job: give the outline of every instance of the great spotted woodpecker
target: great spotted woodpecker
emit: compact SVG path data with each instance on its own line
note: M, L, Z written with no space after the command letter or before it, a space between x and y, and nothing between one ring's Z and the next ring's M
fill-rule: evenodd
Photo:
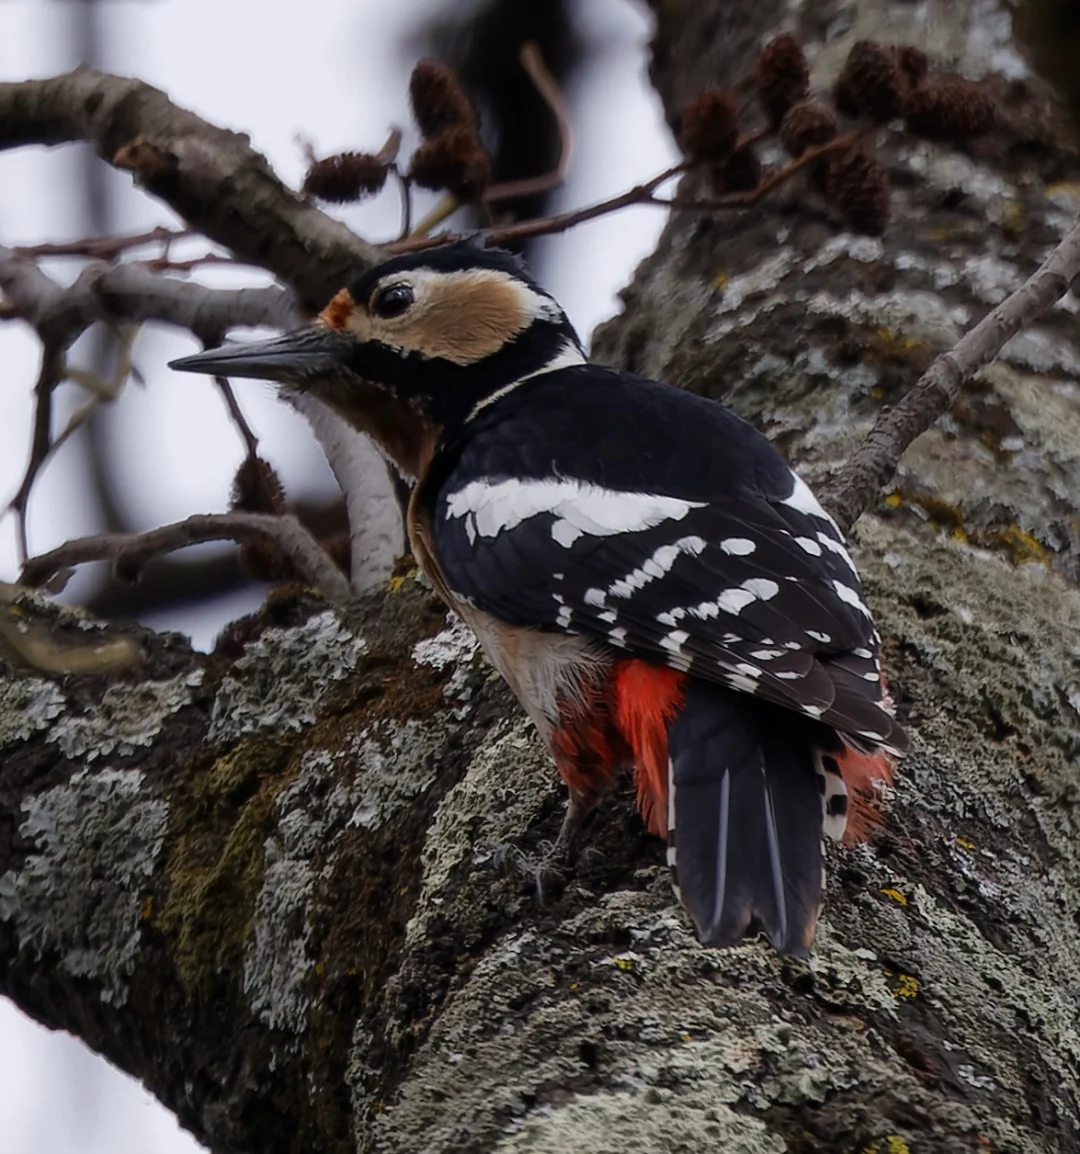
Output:
M470 625L546 741L571 796L561 844L568 842L578 820L625 765L634 767L638 805L650 830L667 840L671 873L703 943L727 946L760 928L783 953L806 954L812 941L823 888L822 834L853 840L865 836L872 814L874 782L887 782L906 737L892 715L879 664L879 640L839 527L763 436L724 406L673 387L588 362L579 339L557 302L507 252L461 244L396 258L361 274L331 300L313 325L271 341L229 346L172 362L176 369L274 380L317 395L375 441L413 487L406 520L413 554L441 596Z

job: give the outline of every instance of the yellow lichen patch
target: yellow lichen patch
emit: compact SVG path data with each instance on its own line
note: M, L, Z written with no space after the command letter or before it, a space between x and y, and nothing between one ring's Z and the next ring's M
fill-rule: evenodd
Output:
M901 507L903 503L903 499L900 492L894 490L885 497L885 503L889 508L896 509Z
M926 342L883 327L875 329L867 344L866 351L867 362L880 364L887 363L909 365L919 372L924 372L936 355L934 349Z
M885 1154L912 1154L910 1145L898 1136L890 1135L885 1138Z
M712 277L712 284L715 289L723 289L729 282L729 276L725 271L721 270Z
M998 223L1003 230L1015 236L1024 232L1028 225L1028 217L1025 209L1021 202L1012 200L1000 215Z
M907 898L898 890L894 888L883 888L880 892L902 906L907 906Z
M918 981L914 976L901 973L897 975L896 980L893 986L893 992L896 997L907 1000L914 999L918 995L920 987Z
M153 903L153 899L151 895L146 895L143 900L141 911L141 920L144 922L149 921L153 915L154 910Z
M1047 185L1045 189L1045 195L1049 197L1066 196L1080 198L1080 182L1070 181L1058 181Z
M1031 534L1013 523L994 535L1000 544L1008 550L1011 558L1016 564L1031 563L1048 564L1051 556L1050 551Z
M406 576L394 575L388 580L387 587L389 593L394 594L400 591L406 580Z
M975 844L972 842L960 836L955 836L955 844L964 850L971 851L975 849Z

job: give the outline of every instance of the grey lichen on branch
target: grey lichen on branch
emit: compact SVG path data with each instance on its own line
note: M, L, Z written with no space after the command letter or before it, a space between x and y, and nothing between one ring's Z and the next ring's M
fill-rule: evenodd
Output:
M946 352L942 353L896 406L883 412L861 446L837 476L822 491L822 497L844 530L849 529L879 495L882 488L893 476L904 452L913 441L947 411L960 392L978 370L993 361L1011 338L1047 312L1067 291L1080 272L1080 222L1071 229L1034 274Z
M378 252L344 226L286 187L245 135L217 127L172 102L164 92L139 80L81 68L57 77L0 84L0 150L25 145L89 141L104 161L128 169L147 191L167 202L189 225L244 260L266 269L296 289L306 306L319 309L355 270L377 263Z

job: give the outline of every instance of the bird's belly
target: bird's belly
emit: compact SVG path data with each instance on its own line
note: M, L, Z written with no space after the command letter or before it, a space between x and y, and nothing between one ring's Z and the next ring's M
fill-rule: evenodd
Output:
M510 625L467 604L455 601L453 608L474 631L487 657L504 678L544 738L548 740L554 727L559 724L561 711L574 707L607 679L612 659L584 637Z

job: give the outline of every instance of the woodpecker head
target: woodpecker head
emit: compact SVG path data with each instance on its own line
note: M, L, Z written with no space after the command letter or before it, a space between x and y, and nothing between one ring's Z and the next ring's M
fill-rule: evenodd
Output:
M533 281L519 260L506 251L461 243L394 258L357 276L330 301L313 324L286 335L261 342L231 345L171 362L173 368L224 376L266 379L318 396L356 427L375 436L401 467L385 426L410 422L442 437L459 429L470 417L520 381L550 369L585 361L579 338L556 301Z

